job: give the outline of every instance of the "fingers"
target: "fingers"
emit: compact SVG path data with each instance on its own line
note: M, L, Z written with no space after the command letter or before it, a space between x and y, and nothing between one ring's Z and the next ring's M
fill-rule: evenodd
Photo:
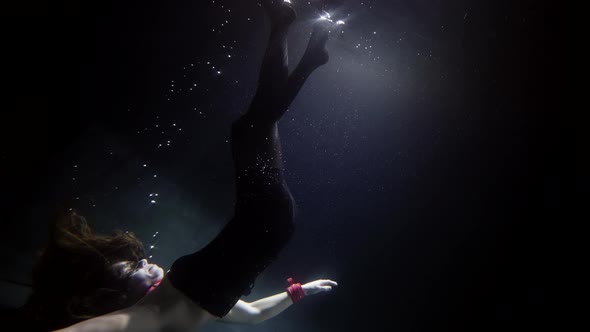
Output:
M332 280L326 279L320 279L308 283L302 286L306 295L311 295L316 294L322 292L327 292L333 290L333 286L334 287L338 286L338 283Z
M323 291L331 291L333 288L334 287L338 286L337 282L330 280L323 280L320 285L322 286L318 287Z
M327 284L331 286L338 286L338 283L334 281L330 280L327 280Z
M317 281L323 286L338 286L338 283L334 281L327 279L322 279Z
M338 286L338 283L334 281L327 279L322 279L316 281L318 287L317 288L321 291L327 292L332 290L332 288Z

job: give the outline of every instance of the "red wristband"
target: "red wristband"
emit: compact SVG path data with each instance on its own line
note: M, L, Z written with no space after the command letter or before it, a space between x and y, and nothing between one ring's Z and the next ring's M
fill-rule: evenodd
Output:
M287 281L290 285L286 290L289 295L294 303L296 303L302 299L305 296L303 288L302 288L300 283L294 283L294 282L293 278L288 278Z

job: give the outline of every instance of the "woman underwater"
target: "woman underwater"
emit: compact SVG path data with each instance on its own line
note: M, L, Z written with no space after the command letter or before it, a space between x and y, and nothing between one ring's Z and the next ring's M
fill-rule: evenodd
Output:
M302 285L291 281L287 291L249 303L240 300L241 296L249 294L258 275L275 260L294 232L293 199L284 181L280 142L277 124L308 78L314 70L328 62L329 57L326 47L331 22L323 20L316 23L304 55L292 73L288 73L287 34L297 15L288 0L260 0L271 22L271 33L261 68L257 90L248 110L232 124L231 143L236 182L236 199L234 216L214 240L198 252L178 258L167 274L158 266L144 259L143 245L132 233L118 232L108 235L95 234L82 217L73 212L58 219L51 233L51 242L44 251L33 273L33 293L24 308L27 319L39 331L57 330L71 332L112 331L197 331L211 321L252 324L272 318L305 296L331 290L337 283L330 280L317 280Z

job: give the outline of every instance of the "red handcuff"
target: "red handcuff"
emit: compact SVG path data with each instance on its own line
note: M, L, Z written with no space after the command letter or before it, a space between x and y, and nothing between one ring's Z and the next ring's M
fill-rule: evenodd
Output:
M305 295L304 291L300 283L295 283L293 278L288 278L287 281L290 285L286 290L289 295L294 303L296 303L302 299Z

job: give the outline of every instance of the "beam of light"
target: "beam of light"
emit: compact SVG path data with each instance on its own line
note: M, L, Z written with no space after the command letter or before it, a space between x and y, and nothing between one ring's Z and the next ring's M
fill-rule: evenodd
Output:
M335 22L334 21L332 18L332 16L326 9L326 2L327 1L323 0L322 3L320 11L320 20L324 20L329 22L334 23L337 25L342 25L346 23L342 20L339 20Z
M322 15L321 13L319 20L323 20L327 21L331 23L335 23L337 25L343 25L346 23L342 20L339 20L335 22L334 21L329 13L325 12L324 11Z
M320 20L325 20L329 22L333 23L333 19L332 21L331 16L328 12L323 11L321 15L320 16Z

